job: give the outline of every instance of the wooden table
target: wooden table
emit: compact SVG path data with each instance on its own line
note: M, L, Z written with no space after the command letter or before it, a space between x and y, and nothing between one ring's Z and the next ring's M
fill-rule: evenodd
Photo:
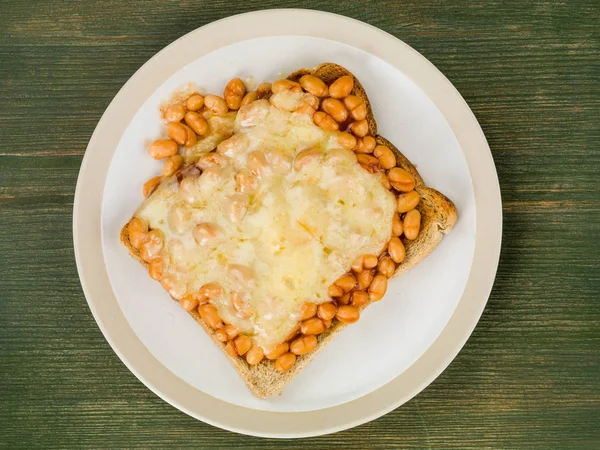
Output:
M87 307L74 263L71 226L74 189L81 159L98 119L124 82L153 54L183 34L219 18L255 9L301 5L291 1L108 1L2 1L0 23L0 448L114 447L327 448L599 448L600 442L600 4L598 0L576 1L429 0L396 2L312 0L301 3L303 7L324 9L357 18L392 33L425 55L451 80L472 107L489 141L501 181L505 221L503 249L496 284L480 323L459 356L433 384L409 403L376 421L345 432L309 440L281 441L244 437L197 422L159 399L129 372L106 343Z

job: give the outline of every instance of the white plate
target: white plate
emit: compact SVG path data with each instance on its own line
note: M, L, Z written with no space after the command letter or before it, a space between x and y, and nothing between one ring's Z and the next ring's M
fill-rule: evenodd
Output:
M137 112L121 138L108 171L103 199L101 218L104 256L110 281L119 304L134 331L154 356L175 374L193 386L221 400L255 409L285 412L320 409L337 405L369 393L390 381L412 364L435 340L449 319L460 299L469 274L475 243L475 201L467 164L453 132L433 102L402 72L378 58L353 47L335 41L305 36L275 36L248 40L222 47L197 59L175 73L155 91ZM259 81L275 81L279 72L288 73L299 67L313 67L324 61L334 61L348 68L361 80L372 102L381 134L396 144L413 163L418 164L425 181L454 200L461 218L453 231L426 261L401 279L392 281L384 299L366 310L358 325L349 328L338 338L286 388L282 396L262 401L252 395L224 355L190 316L182 311L158 283L149 278L145 269L130 257L119 240L120 231L143 199L140 187L147 179L160 173L161 163L147 156L148 142L165 136L165 126L160 122L159 106L175 90L191 81L211 92L221 93L226 82L233 77L251 75Z
M224 428L253 435L285 437L315 435L336 431L373 419L408 400L436 377L459 351L479 318L491 289L499 253L501 230L501 209L497 178L487 143L472 113L454 88L432 65L402 42L368 25L339 16L303 10L272 10L232 17L193 31L157 54L136 73L114 99L101 120L89 144L78 181L74 211L74 239L79 272L89 305L105 336L128 367L154 392L188 414ZM119 231L141 201L141 184L160 170L160 164L147 157L146 145L164 130L158 115L158 104L175 89L191 81L213 92L220 92L230 77L251 75L259 81L276 79L281 74L327 61L336 62L350 69L361 80L372 102L380 133L390 139L419 169L427 184L445 193L456 203L460 219L453 231L427 260L401 279L391 283L386 298L366 310L358 324L348 328L287 387L282 396L266 400L255 399L221 353L199 327L126 252L119 242Z

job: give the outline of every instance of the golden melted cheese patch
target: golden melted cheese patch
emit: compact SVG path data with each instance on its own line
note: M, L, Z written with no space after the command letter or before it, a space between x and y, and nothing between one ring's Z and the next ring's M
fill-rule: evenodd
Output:
M349 270L353 260L364 254L379 254L390 238L392 218L395 208L394 196L380 182L377 176L367 172L357 163L354 153L339 146L336 135L318 128L308 116L287 111L296 109L304 94L281 93L272 97L271 102L260 100L240 109L235 120L233 136L219 144L215 153L200 156L197 164L203 167L202 175L187 175L179 184L175 177L165 181L141 206L135 215L147 221L150 227L161 230L165 239L165 268L163 273L174 287L170 293L177 298L196 292L206 283L215 282L223 286L223 295L213 302L223 320L251 336L255 343L268 350L285 339L298 322L302 305L309 301L319 303L330 300L327 294L329 285Z

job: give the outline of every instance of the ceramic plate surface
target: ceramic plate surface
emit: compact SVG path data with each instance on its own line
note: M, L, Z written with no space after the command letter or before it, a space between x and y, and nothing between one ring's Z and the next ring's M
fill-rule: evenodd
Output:
M302 10L271 10L231 17L191 32L157 54L128 81L106 110L88 146L79 177L74 208L74 240L79 273L89 306L109 343L132 372L162 398L192 416L225 429L261 436L288 437L317 435L337 431L371 420L407 401L438 376L462 347L478 320L491 289L499 255L501 232L501 204L496 172L486 140L468 106L443 75L414 50L388 34L360 22L331 14ZM455 228L423 263L398 280L392 281L383 300L366 309L358 323L345 329L279 396L263 401L252 396L235 370L195 321L154 282L119 242L119 232L142 200L141 185L149 178L160 173L161 164L147 156L147 144L166 133L159 116L159 104L190 81L210 92L219 93L231 77L269 82L301 67L312 67L323 62L335 62L348 68L360 79L372 103L380 134L392 141L418 168L426 183L447 195L456 205L460 218Z

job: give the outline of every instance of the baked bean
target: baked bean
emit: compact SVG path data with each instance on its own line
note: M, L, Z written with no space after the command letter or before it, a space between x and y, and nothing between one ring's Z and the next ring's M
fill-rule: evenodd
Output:
M361 121L366 119L367 115L367 108L366 104L362 103L350 111L350 117L356 121Z
M253 102L248 105L245 105L237 114L237 120L242 127L252 127L257 125L265 119L269 113L270 109L270 103L265 99L261 99ZM243 135L236 134L228 140L234 142L239 147L237 151L245 151L247 146L245 144Z
M400 263L404 260L406 255L405 248L401 240L397 236L393 236L389 241L387 249L390 256L392 260L396 263ZM406 228L404 231L406 232Z
M248 287L252 287L255 279L255 272L251 267L243 265L236 264L232 264L229 268L229 273L238 284L247 286Z
M290 369L294 365L296 361L296 355L292 353L284 353L277 358L275 364L275 369L281 373L283 373Z
M173 275L165 275L160 281L161 286L166 290L173 300L180 301L187 293L187 286L183 283L181 283L177 276Z
M259 346L255 345L247 352L246 356L246 360L249 365L256 365L260 363L264 358L264 354L263 349Z
M229 202L226 208L228 212L229 219L233 222L239 222L246 214L248 210L249 202L249 196L246 194L234 194L229 197Z
M325 98L321 103L321 109L332 117L336 121L340 123L345 122L348 116L348 112L344 105L341 101L334 98Z
M358 137L363 137L367 135L369 131L369 127L368 122L364 119L362 120L353 122L348 126L348 130Z
M263 98L269 95L271 91L271 83L267 82L261 82L257 87L256 91L258 95L259 98Z
M187 148L188 147L196 145L197 141L197 137L195 132L188 126L184 124L181 125L186 129L187 134L187 138L184 144Z
M269 101L271 105L278 109L290 112L296 111L302 105L302 101L298 101L298 98L287 95L281 94L283 95L274 95L270 97Z
M171 156L167 158L162 168L162 175L166 177L170 177L182 166L183 162L183 157L177 154Z
M374 155L380 160L381 164L384 169L390 169L396 166L396 158L394 154L391 149L386 146L378 145L374 150Z
M223 98L215 95L207 95L204 99L204 104L206 108L214 114L218 116L223 116L228 113L228 108L227 104Z
M300 328L302 334L307 335L317 335L325 331L325 327L323 322L320 318L314 317L302 322Z
M186 295L180 300L180 304L183 309L187 311L191 311L198 307L199 303L198 299L190 295Z
M203 107L204 103L204 99L200 94L196 93L190 96L186 101L186 106L187 110L192 111L197 111L201 109Z
M323 155L319 150L315 149L306 149L308 150L303 150L298 153L295 158L293 165L295 170L298 171L310 164L310 163L319 161Z
M285 79L281 79L274 82L271 86L271 92L274 94L287 91L298 92L302 92L302 89L299 83L297 82Z
M370 284L373 279L374 275L374 271L372 270L362 270L364 271L356 276L359 289L366 289Z
M300 100L299 101L297 96L291 96L283 94L279 95L276 94L270 97L269 101L275 108L291 112L301 110L297 113L300 114L306 113L310 114L310 110L306 108L307 103Z
M224 98L227 105L229 109L234 110L238 110L242 105L243 97L236 95L225 95Z
M259 98L263 98L268 97L271 92L271 83L270 83L266 81L261 83L256 87L256 91L254 91L258 97Z
M346 305L350 303L351 294L350 295L350 292L343 294L342 296L336 299L337 303L340 305Z
M167 133L169 138L175 142L180 145L184 145L188 138L187 131L183 124L179 122L170 122L167 126Z
M247 168L243 168L235 174L236 188L236 192L247 193L253 191L255 188L255 178Z
M338 286L334 284L328 287L328 295L331 297L339 297L343 295L343 293L342 289Z
M205 135L208 131L208 123L204 117L198 113L193 111L188 111L185 115L184 119L186 123L196 134L201 135Z
M328 93L328 89L326 84L319 78L313 75L308 74L301 77L299 81L302 88L309 93L317 97L325 97Z
M210 223L198 223L194 228L192 233L193 237L197 244L203 246L207 244L218 236L220 230L218 226L214 224Z
M351 111L362 104L364 103L361 99L354 95L347 95L343 100L343 102L346 107L349 111Z
M177 295L181 289L181 287L185 288L185 285L181 286L177 286L177 280L172 276L167 275L160 280L162 286L171 296L179 301L185 296L185 293L181 293L181 295ZM200 304L204 302L199 301Z
M229 161L229 158L220 153L212 152L206 153L201 155L196 162L196 166L204 170L217 166L218 167L223 167L227 165Z
M379 301L384 295L387 289L387 277L381 274L376 275L371 284L368 291L370 300L374 302Z
M237 352L240 356L243 355L249 351L252 346L253 345L252 340L249 336L245 335L240 335L233 341Z
M419 204L420 200L420 195L415 191L413 190L399 195L397 199L397 209L398 213L405 213L415 208Z
M320 101L317 97L313 95L306 95L301 99L301 103L307 104L316 110L318 109L320 104Z
M371 269L376 267L378 263L378 259L377 255L369 254L364 256L364 267L367 269Z
M378 172L379 179L381 183L387 190L391 190L392 188L386 173L384 172Z
M144 240L140 245L140 256L144 261L148 262L158 257L163 247L164 243L162 233L159 229L154 229L149 231L146 235Z
M357 140L357 145L355 151L357 153L372 153L376 147L376 140L371 136L365 136L362 138Z
M270 173L270 169L269 164L263 152L259 151L254 151L248 155L247 162L247 166L250 171L255 175L260 177L264 177Z
M177 143L169 139L161 139L153 142L150 146L148 150L149 155L156 160L166 158L173 155L178 153L178 148Z
M245 86L243 82L240 78L234 78L229 81L224 90L224 95L235 95L243 97L246 92Z
M221 328L217 330L216 329L215 336L218 340L222 342L226 342L229 340L227 334L224 330L224 328Z
M150 179L143 185L143 194L146 198L150 196L156 189L159 185L161 181L161 177L157 176Z
M351 324L357 322L360 316L360 312L356 307L348 305L344 305L339 308L337 312L336 317L340 322L347 324Z
M331 97L336 98L340 98L347 97L351 92L354 86L354 82L352 77L348 75L337 78L329 87L329 93Z
M216 147L215 152L230 157L242 156L248 148L247 139L244 134L236 134L220 142ZM258 102L254 104L246 107L237 113L237 119L239 120L247 112L254 109L254 107ZM240 122L245 126L241 120Z
M352 150L357 146L357 139L351 134L347 132L341 132L338 134L338 138L337 140L340 145L347 149Z
M326 302L321 304L318 306L318 311L317 313L318 317L325 321L326 320L331 320L335 316L337 309L334 303L330 302Z
M401 236L403 233L403 225L402 221L399 216L398 213L394 213L392 221L392 234L395 236Z
M269 99L269 103L276 108L285 111L293 112L300 109L299 115L303 112L309 112L301 107L307 103L305 101L304 103L298 95L290 95L283 93L279 95L272 95Z
M177 285L176 281L173 277L169 276L164 276L160 281L161 285L174 300L179 301L186 293L181 293L181 288Z
M318 308L316 304L312 302L307 302L302 305L301 311L301 315L300 320L304 321L309 319L313 317L317 314L317 310Z
M241 106L245 106L257 100L258 99L258 95L256 91L249 91L243 98L241 102Z
M352 304L353 306L358 308L368 303L369 299L369 294L365 291L354 291L351 296Z
M170 122L167 126L167 135L174 141L179 145L183 145L187 140L187 131L182 123L178 122ZM170 145L172 144L167 144Z
M373 173L379 170L381 166L379 159L369 154L359 153L361 154L357 154L357 160L360 165L366 170L371 173Z
M314 108L307 103L301 103L295 111L296 112L294 113L307 115L312 118L313 117L315 112L316 112Z
M300 328L300 323L297 323L284 340L286 342L291 340L297 336L299 332Z
M399 167L395 167L390 169L388 173L388 177L392 186L396 189L403 192L408 192L414 189L415 184L415 180L413 176L407 171Z
M339 126L335 120L330 116L326 113L321 111L314 112L313 119L314 123L321 128L327 131L339 131Z
M291 352L297 355L303 355L308 353L314 350L317 346L318 342L316 336L312 335L307 336L303 336L291 342L290 347Z
M349 162L356 162L356 156L351 150L343 148L335 148L329 151L328 156L332 161Z
M148 231L148 226L146 222L141 219L137 217L133 217L129 222L127 228L129 236L129 240L134 248L139 249L142 243L145 238Z
M185 106L177 104L175 105L169 105L164 111L164 118L169 122L178 122L182 120L185 114Z
M203 304L198 307L198 311L203 321L209 326L214 329L222 328L223 324L221 319L218 314L216 307L210 304Z
M388 256L383 256L379 262L378 267L378 272L389 278L393 275L396 269L396 267L394 263L390 257Z
M228 324L221 329L226 333L228 340L232 340L239 335L237 328L234 325Z
M241 318L247 319L251 317L254 313L252 309L249 304L247 297L243 294L237 291L232 291L231 296L231 305Z
M227 354L233 357L237 357L238 355L233 342L231 341L229 341L225 346L225 350Z
M268 352L265 353L265 357L270 360L274 360L276 359L283 354L289 351L289 344L286 342L279 344L274 347Z
M354 260L351 266L352 271L359 274L363 271L364 265L363 266L364 260L364 255L360 256Z
M295 111L298 114L306 114L313 118L314 112L319 108L319 99L313 95L306 94L299 102L297 107Z
M217 298L221 296L223 292L222 287L218 283L213 282L203 285L199 290L198 295L202 301L206 301Z
M155 258L149 262L148 268L149 274L151 278L158 281L162 278L163 270L163 262L161 258Z
M341 288L344 292L348 292L352 290L356 285L356 280L355 278L351 273L340 278L336 281L335 280L334 284Z
M403 224L405 237L410 240L413 240L417 238L419 232L421 221L421 216L420 212L416 209L412 209L406 213L404 219Z

